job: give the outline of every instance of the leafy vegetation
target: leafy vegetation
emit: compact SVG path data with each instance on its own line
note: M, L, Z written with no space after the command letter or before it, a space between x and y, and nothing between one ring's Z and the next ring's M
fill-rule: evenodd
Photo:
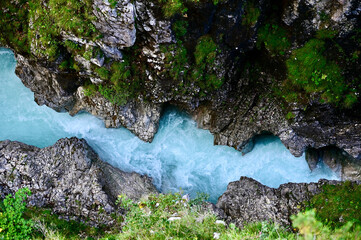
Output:
M116 223L110 227L103 226L96 228L74 221L68 221L61 219L56 215L52 214L50 210L33 208L26 209L25 199L31 192L27 189L21 189L13 197L8 195L2 204L0 222L0 239L7 239L108 239L187 239L222 239L226 240L237 239L303 239L307 240L316 239L361 239L361 226L351 217L349 223L345 218L343 224L331 226L320 221L319 213L312 209L291 217L295 233L291 232L279 225L267 222L259 222L245 225L241 230L232 223L227 226L223 221L217 220L216 216L201 207L207 198L206 194L201 194L196 198L189 201L179 193L151 195L137 202L132 201L124 195L120 195L117 202L126 212L125 216L114 216ZM350 187L354 189L355 186L345 183L336 195L339 196ZM325 189L327 196L326 202L335 192L333 188L330 193ZM359 189L352 194L359 197ZM359 212L350 210L349 213ZM325 196L318 195L319 199ZM120 232L120 225L123 226ZM333 215L332 210L329 214Z
M255 5L253 1L249 1L246 3L244 15L242 21L242 25L252 26L255 25L261 13L259 8L255 6Z
M285 29L278 25L274 24L266 24L266 25L259 29L258 34L257 46L260 50L261 45L264 44L264 45L269 52L274 55L278 54L283 55L284 55L286 50L290 48L291 45L287 37L287 33Z
M94 17L92 14L92 0L86 0L81 1L75 0L49 0L47 4L40 0L33 0L29 2L29 17L32 22L32 26L28 31L28 39L33 42L34 48L39 56L43 55L47 57L51 60L55 59L59 53L60 48L63 44L60 38L60 31L66 31L82 38L95 39L98 37L95 27L92 23ZM65 47L72 49L73 46L69 46L65 42Z
M292 84L301 89L310 95L314 93L317 93L321 95L323 101L348 108L352 106L357 100L354 90L350 88L343 77L341 68L337 63L326 58L325 54L326 48L326 44L325 39L335 36L335 33L322 30L316 34L316 38L309 41L302 47L293 51L291 57L286 62L288 73L288 78Z
M162 6L163 13L166 18L170 18L177 14L181 14L182 15L186 14L188 10L185 3L190 2L196 3L201 1L199 0L158 0L158 4L159 2ZM215 5L224 0L207 0L213 2L214 6Z
M16 192L14 196L9 195L3 200L1 206L0 204L1 209L0 216L0 238L3 237L5 239L28 239L32 231L33 225L33 221L25 219L23 215L26 208L26 202L27 198L31 193L29 189L25 188Z
M346 222L352 221L357 225L361 226L361 186L347 181L339 185L323 185L323 191L319 194L314 196L308 204L308 208L313 208L317 209L316 213L317 219L326 224L334 228L336 227L340 227Z
M296 216L292 216L291 218L293 222L293 226L299 231L300 235L297 239L313 240L314 239L322 239L326 240L331 239L350 239L348 240L356 239L360 239L361 235L361 226L354 226L353 222L348 222L343 225L339 228L332 229L327 225L325 225L321 222L316 219L316 213L315 209L305 212L304 213L300 213Z
M0 43L2 42L6 45L12 46L16 51L20 53L25 54L30 52L29 43L27 35L28 29L28 6L27 4L28 0L20 0L15 3L12 1L1 1L0 8Z
M172 26L172 29L175 34L176 38L179 39L184 36L187 32L188 22L183 20L178 20L174 22Z
M194 53L195 63L195 68L193 69L192 78L197 82L201 89L205 90L210 89L218 89L223 83L223 79L219 79L216 75L218 68L215 62L217 53L217 46L211 37L206 35L199 39Z

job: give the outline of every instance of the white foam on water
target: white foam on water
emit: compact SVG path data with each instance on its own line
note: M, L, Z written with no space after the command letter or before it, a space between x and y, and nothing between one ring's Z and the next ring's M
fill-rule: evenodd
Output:
M163 192L176 191L182 190L194 196L198 192L204 192L210 194L210 200L215 201L226 189L229 182L237 180L242 176L251 177L271 187L278 187L281 183L292 182L306 182L317 181L321 178L332 179L339 179L328 167L320 165L318 169L310 171L304 157L297 158L292 156L277 137L265 136L258 138L253 151L244 156L239 152L230 147L213 145L213 137L209 131L198 129L195 122L186 115L174 109L168 110L161 119L159 130L152 143L147 143L140 140L126 129L106 129L102 121L86 113L78 114L74 118L65 113L58 113L45 106L38 106L33 100L33 93L23 85L14 73L16 62L10 50L0 49L0 140L10 139L41 147L51 146L60 138L74 136L86 139L89 144L99 155L102 159L125 171L134 171L151 176L155 185Z

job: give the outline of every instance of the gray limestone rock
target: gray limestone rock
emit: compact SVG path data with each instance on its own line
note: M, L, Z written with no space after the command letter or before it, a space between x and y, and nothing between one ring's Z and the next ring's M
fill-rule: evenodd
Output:
M76 104L70 113L71 115L75 115L80 111L84 110L92 114L92 115L100 117L105 123L105 127L118 127L123 126L145 141L151 142L158 129L161 112L162 108L162 104L148 103L138 100L129 101L129 102L122 106L114 105L98 93L90 97L85 96L82 88L79 88L76 95L77 100Z
M93 13L96 19L93 23L97 29L103 36L101 42L107 45L120 48L133 46L135 42L136 38L135 17L135 11L133 3L129 0L119 1L113 9L108 0L94 0L93 5Z
M239 181L231 182L228 186L226 191L218 200L216 206L224 211L227 216L227 220L234 222L239 226L243 226L245 223L249 223L263 221L270 221L278 223L285 226L291 226L290 216L298 213L303 205L303 201L308 201L313 196L321 192L323 184L332 184L334 185L340 182L335 181L321 180L316 183L291 183L283 184L277 189L265 186L253 179L246 177L241 177Z
M58 214L67 219L78 219L86 221L91 224L111 224L113 221L109 214L115 211L115 206L114 201L117 195L124 194L136 200L143 196L158 192L152 184L150 178L134 173L126 173L121 171L102 161L97 155L88 145L85 140L74 138L69 139L65 138L58 141L52 146L41 149L18 142L13 142L8 140L0 142L0 197L3 198L8 194L12 194L21 188L27 187L31 190L32 194L29 200L29 205L41 207L50 207L54 213Z

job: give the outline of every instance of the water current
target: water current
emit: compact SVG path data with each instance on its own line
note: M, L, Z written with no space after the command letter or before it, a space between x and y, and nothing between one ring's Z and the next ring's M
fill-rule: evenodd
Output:
M170 109L162 116L159 129L152 143L143 142L127 130L123 128L115 129L106 129L102 121L85 112L72 117L65 113L59 113L45 106L38 106L33 100L33 93L23 85L14 72L16 63L13 53L9 50L0 47L0 140L10 139L41 147L53 145L60 138L74 136L85 139L101 158L124 171L133 171L150 176L158 189L163 192L173 192L181 190L194 196L198 192L209 193L211 201L215 202L220 195L225 191L228 183L237 180L242 176L251 177L270 187L278 187L281 183L292 182L310 182L317 181L321 178L334 179L339 179L328 167L321 165L314 171L310 171L304 156L297 158L290 154L278 138L273 136L264 136L257 139L253 151L243 156L241 153L230 147L213 145L213 137L209 131L198 129L195 122L185 114L175 109Z

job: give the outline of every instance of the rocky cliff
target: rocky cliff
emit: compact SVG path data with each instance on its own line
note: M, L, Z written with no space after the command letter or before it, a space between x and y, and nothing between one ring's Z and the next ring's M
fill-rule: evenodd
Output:
M116 1L83 0L79 1L26 0L12 1L0 5L2 10L0 43L15 50L18 63L16 72L26 86L34 92L37 103L46 105L58 111L66 110L73 114L85 110L103 119L107 127L126 127L145 141L152 141L164 106L172 104L188 112L197 120L199 127L209 129L215 137L215 144L228 145L246 153L252 149L254 137L259 134L270 133L278 136L293 155L299 156L310 148L314 150L330 146L344 151L345 159L358 162L361 157L360 79L361 25L361 3L356 0L295 0L279 1L275 0L165 1L158 0Z
M278 188L270 188L248 177L241 177L239 181L231 182L228 186L226 192L219 198L216 206L225 212L225 214L228 221L234 222L241 227L245 224L253 222L268 221L275 222L285 226L293 226L290 217L305 209L305 208L314 195L324 192L323 186L328 185L336 185L341 183L338 181L321 180L316 183L291 183L283 184ZM352 184L361 184L359 182Z
M36 147L17 142L13 142L8 140L0 142L0 200L8 194L12 194L21 188L27 187L33 192L29 200L29 205L45 208L50 207L54 213L61 215L63 218L82 220L90 224L108 224L114 221L109 215L117 210L115 202L118 195L124 194L132 199L137 200L144 196L157 192L150 178L134 173L125 173L103 161L96 154L88 145L85 140L74 138L61 139L52 146L41 149Z

